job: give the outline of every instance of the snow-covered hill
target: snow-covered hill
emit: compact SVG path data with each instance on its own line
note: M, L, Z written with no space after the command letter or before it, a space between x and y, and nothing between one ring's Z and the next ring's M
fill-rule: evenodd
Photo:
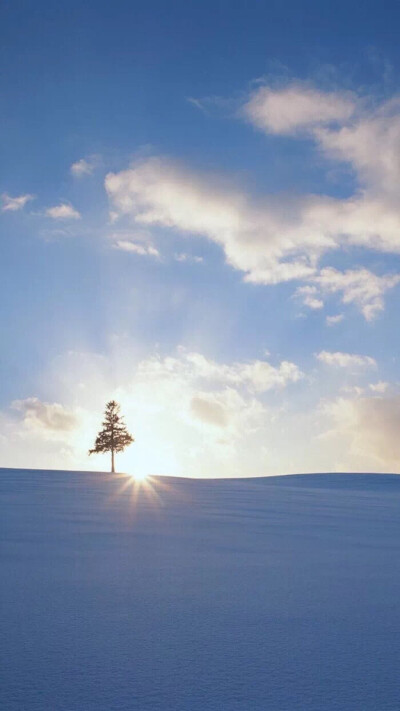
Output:
M387 475L314 475L234 480L151 479L151 487L138 490L128 478L89 473L0 470L0 508L2 535L1 613L2 617L0 707L8 711L332 711L396 711L400 708L399 660L400 644L400 477Z

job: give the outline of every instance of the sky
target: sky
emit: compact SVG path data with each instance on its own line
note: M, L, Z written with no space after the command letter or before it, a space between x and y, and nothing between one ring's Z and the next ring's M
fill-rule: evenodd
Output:
M400 376L398 315L400 303L400 49L398 41L400 10L396 2L365 1L361 8L345 1L229 2L96 1L59 3L4 0L0 9L1 107L2 111L0 197L1 295L0 466L104 470L109 466L107 455L89 456L107 400L117 399L136 442L117 458L117 468L132 473L207 477L254 476L317 471L400 471Z

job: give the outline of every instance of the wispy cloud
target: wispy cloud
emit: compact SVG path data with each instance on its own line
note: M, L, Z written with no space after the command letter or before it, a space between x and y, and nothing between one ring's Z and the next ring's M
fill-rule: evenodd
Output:
M324 350L314 355L318 360L326 365L334 367L354 369L373 367L377 366L375 359L369 356L356 354L352 354L336 351L338 352L330 352Z
M382 394L386 392L389 388L389 383L384 381L378 381L380 382L370 384L369 387L370 391L377 394Z
M195 255L193 255L185 253L177 253L175 254L174 255L174 259L179 262L192 263L198 263L196 264L204 263L204 261L203 257Z
M308 194L289 196L269 195L256 199L226 179L193 171L165 158L150 158L135 162L130 169L106 176L106 187L112 206L113 216L130 215L140 225L160 225L187 234L203 236L221 246L230 265L243 272L247 282L271 284L292 280L306 282L297 293L310 308L321 309L326 295L338 294L343 304L354 304L369 322L384 309L384 294L399 283L400 275L377 275L362 266L341 272L331 267L319 268L320 259L331 251L352 247L399 254L400 212L397 187L400 181L400 165L396 158L400 150L400 99L382 103L345 91L325 92L304 83L292 83L277 89L262 85L252 93L242 107L242 116L268 134L292 136L294 140L311 139L324 157L339 164L346 163L353 169L357 185L354 194L347 198Z
M34 196L30 194L24 194L16 197L12 197L6 193L1 194L1 212L14 212L23 209L28 202L34 199Z
M93 156L87 159L83 158L78 160L71 165L70 171L75 177L80 178L88 175L92 175L94 171L98 161L97 156Z
M297 290L298 295L304 295L303 303L313 309L312 302L324 295L340 293L342 304L354 304L361 312L367 321L372 321L384 308L384 296L386 292L396 286L400 281L400 274L380 276L365 268L351 269L342 272L328 266L312 277L313 287L302 287ZM313 289L309 293L312 299L308 298L308 290ZM331 320L330 325L336 322Z
M133 231L121 231L113 232L109 235L109 239L112 243L114 248L126 252L142 256L157 258L161 257L160 251L154 246L151 233L146 230L135 230Z
M146 245L132 241L122 240L117 240L114 245L115 248L123 251L132 253L141 256L148 256L158 258L160 257L160 253L157 248L150 245Z
M180 349L179 358L169 358L167 362L171 375L177 367L192 376L208 382L244 387L256 392L262 393L272 389L285 387L291 383L295 383L303 377L303 373L295 363L288 361L283 361L276 366L273 365L266 360L254 360L246 362L236 362L229 364L222 364L207 358L201 354ZM153 359L148 365L157 370L159 366L157 360Z
M295 293L295 297L301 299L302 303L309 308L314 310L318 310L323 308L324 304L323 300L320 298L318 290L316 286L305 285L307 286L298 287Z
M331 315L326 317L326 322L328 326L333 326L343 321L345 315L341 314L337 314L335 315Z

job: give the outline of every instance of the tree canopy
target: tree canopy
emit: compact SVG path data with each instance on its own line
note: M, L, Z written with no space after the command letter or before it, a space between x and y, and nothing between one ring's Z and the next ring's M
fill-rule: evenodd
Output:
M121 452L134 441L133 437L128 431L123 418L120 414L120 406L116 401L112 400L107 403L101 429L96 438L95 443L93 448L89 450L89 454L111 452L111 470L114 474L115 468L114 456L116 452Z

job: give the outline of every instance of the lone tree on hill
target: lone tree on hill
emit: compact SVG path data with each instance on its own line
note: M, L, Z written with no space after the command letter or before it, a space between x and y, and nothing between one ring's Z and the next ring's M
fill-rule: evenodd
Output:
M102 429L96 437L94 448L90 450L88 454L111 452L111 472L115 474L114 453L122 451L134 441L132 435L128 432L123 418L120 414L120 406L116 401L112 400L106 406L104 420L102 424Z

